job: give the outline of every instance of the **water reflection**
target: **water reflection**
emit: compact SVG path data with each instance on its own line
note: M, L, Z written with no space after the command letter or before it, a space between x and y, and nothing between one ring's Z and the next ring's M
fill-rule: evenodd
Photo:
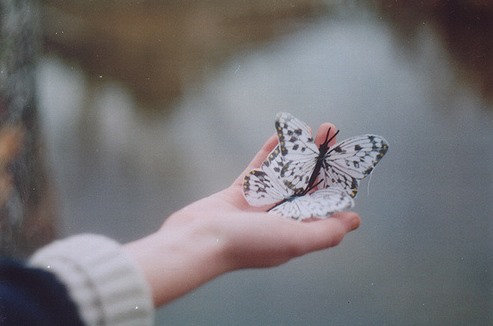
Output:
M228 185L243 168L265 138L273 132L273 118L279 109L291 112L314 126L329 119L341 128L341 137L371 132L383 135L390 143L390 150L368 183L362 184L356 208L363 216L362 228L349 236L339 248L310 255L273 270L240 272L222 277L162 309L158 322L168 325L484 325L492 323L493 295L492 273L493 157L493 117L477 93L454 82L457 64L442 46L440 33L431 27L421 28L415 32L413 49L400 47L407 41L396 42L393 28L379 18L379 13L362 7L306 23L300 30L272 40L261 46L244 49L204 76L202 83L187 83L167 114L148 116L137 113L140 103L128 92L126 83L104 82L93 91L84 72L56 59L47 59L41 63L39 82L49 153L59 188L65 221L65 233L88 231L104 233L125 241L149 232L160 224L164 216L187 203Z
M177 98L181 96L186 85L203 78L228 56L254 43L261 43L292 30L300 19L319 16L330 6L322 1L303 0L268 3L261 1L215 1L183 3L171 1L149 1L129 2L107 1L88 4L78 1L43 0L44 45L47 51L59 53L81 65L86 72L90 82L98 84L103 79L120 81L128 87L143 107L160 110L167 108Z
M454 82L462 86L466 85L478 91L479 95L491 105L493 98L493 36L491 32L493 28L493 7L487 2L463 1L448 1L408 2L399 2L382 0L377 2L380 7L380 12L392 23L395 33L399 35L399 39L404 47L412 47L413 51L418 51L422 43L417 38L422 36L421 29L431 26L438 36L438 40L448 52L444 55L450 56L455 64L453 71L456 80Z

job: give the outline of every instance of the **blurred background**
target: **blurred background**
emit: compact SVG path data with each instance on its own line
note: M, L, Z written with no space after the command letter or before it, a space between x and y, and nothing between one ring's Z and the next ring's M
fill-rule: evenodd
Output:
M339 247L303 257L275 269L236 272L217 279L159 310L157 325L493 325L493 6L485 1L434 1L410 3L402 1L271 0L267 1L108 1L90 2L43 0L34 8L39 15L41 56L37 60L35 85L45 168L53 186L57 236L88 232L105 234L125 243L156 230L167 216L190 202L225 188L239 175L266 138L273 134L275 113L286 110L315 128L324 121L331 121L340 129L339 140L367 132L381 135L389 141L390 150L370 178L361 185L355 209L362 217L361 229L348 235Z

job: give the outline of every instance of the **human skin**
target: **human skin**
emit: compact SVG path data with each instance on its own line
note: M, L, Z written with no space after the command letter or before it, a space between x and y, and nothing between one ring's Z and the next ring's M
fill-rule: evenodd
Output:
M277 138L274 134L268 139L249 165L231 186L219 192L195 202L169 216L157 232L138 240L125 245L124 249L140 266L151 288L155 307L161 306L187 293L222 274L240 269L273 267L287 262L292 259L312 252L329 248L338 245L347 233L359 227L360 218L355 212L340 212L327 219L311 219L305 222L299 222L264 212L265 208L251 207L244 198L242 186L243 178L251 169L258 168L277 144ZM323 141L329 128L332 136L337 129L331 123L325 123L320 126L314 141L319 144Z

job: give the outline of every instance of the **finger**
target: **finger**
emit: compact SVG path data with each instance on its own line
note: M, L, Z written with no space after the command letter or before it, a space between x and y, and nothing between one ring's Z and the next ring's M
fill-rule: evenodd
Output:
M316 135L315 139L315 143L318 145L322 144L325 140L326 138L329 139L334 138L330 141L329 146L333 146L336 142L336 138L334 137L337 132L337 129L335 125L331 123L327 122L324 122L319 128ZM328 136L327 132L329 132Z
M330 218L314 222L304 223L299 223L299 228L297 233L293 235L294 245L299 251L295 255L302 255L314 251L330 248L339 244L347 233L358 228L361 221L359 215L353 212L341 212L331 216Z
M242 184L244 175L254 168L259 168L262 163L267 157L274 148L278 143L277 136L278 135L274 134L270 137L269 137L262 147L257 153L254 157L252 161L250 162L246 168L235 181L235 184L239 183Z
M310 223L304 223L265 213L254 213L248 214L247 233L243 224L240 232L235 232L234 241L229 242L231 247L226 251L232 253L231 259L232 269L258 267L266 267L277 266L292 259L312 252L329 248L338 245L347 233L357 228L361 222L359 216L353 212L336 213L331 218ZM242 258L238 259L238 253L243 253Z

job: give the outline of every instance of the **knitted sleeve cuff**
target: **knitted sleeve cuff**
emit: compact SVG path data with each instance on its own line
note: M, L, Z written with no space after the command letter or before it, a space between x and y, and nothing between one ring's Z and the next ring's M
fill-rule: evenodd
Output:
M133 260L121 249L121 245L103 236L87 234L70 237L64 240L57 241L41 249L32 257L30 262L33 266L42 267L56 274L67 287L70 294L79 309L80 316L87 325L153 325L154 319L154 311L151 292L142 272Z

